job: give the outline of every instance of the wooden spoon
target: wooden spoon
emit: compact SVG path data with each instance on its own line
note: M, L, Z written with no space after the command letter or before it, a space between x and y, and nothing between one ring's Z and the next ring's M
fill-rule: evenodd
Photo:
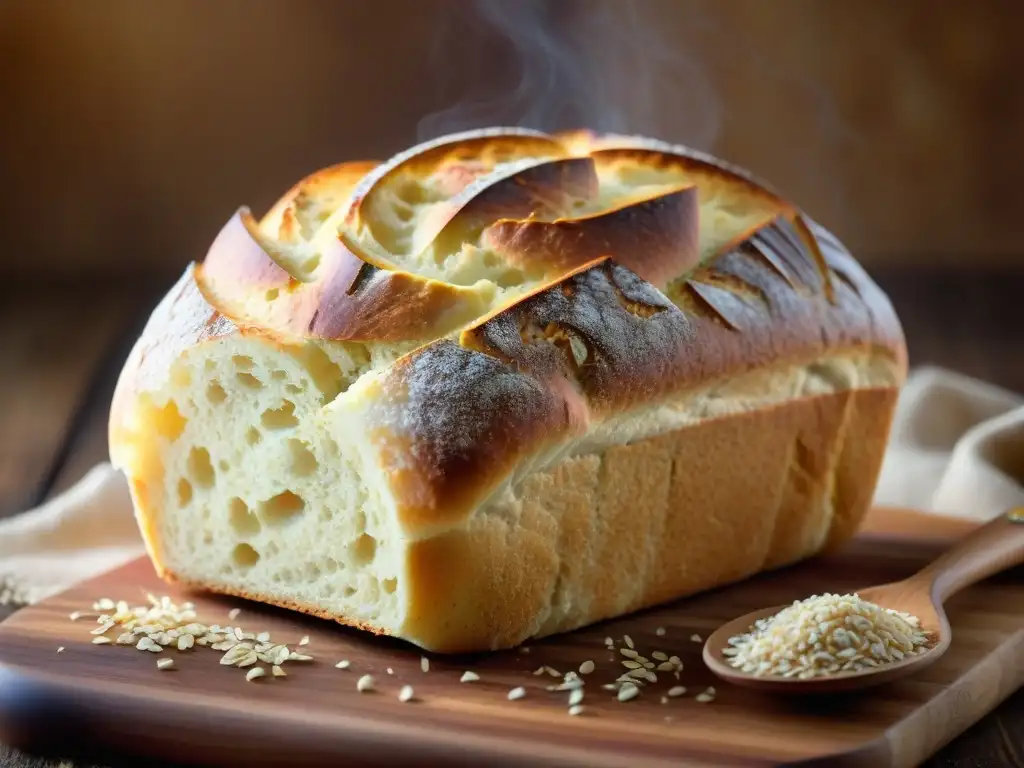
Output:
M804 679L767 675L757 676L732 667L723 654L730 638L747 633L756 621L773 615L789 606L783 605L762 609L737 618L723 625L708 638L703 649L703 660L715 675L733 684L765 691L799 694L829 693L859 689L877 685L917 672L938 660L949 647L952 633L943 605L948 598L962 589L1001 571L1024 562L1024 506L1004 514L969 534L949 550L916 574L905 580L857 591L860 597L879 606L905 612L917 617L923 630L930 633L933 639L931 648L923 653L907 656L902 660L859 671L850 671Z

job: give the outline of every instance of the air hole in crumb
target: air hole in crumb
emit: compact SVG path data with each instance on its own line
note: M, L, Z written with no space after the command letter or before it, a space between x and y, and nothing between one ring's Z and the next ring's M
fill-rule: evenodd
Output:
M188 369L179 362L173 365L170 372L170 378L171 382L175 387L182 388L187 388L191 383L191 375Z
M318 461L306 444L301 441L291 438L288 442L288 446L291 459L291 472L298 477L305 477L314 473L318 466Z
M267 523L271 525L282 525L304 511L305 503L301 497L291 491L285 491L260 504L260 517Z
M227 398L227 393L218 381L213 381L208 384L206 393L209 402L216 405L224 402Z
M263 387L263 384L260 379L248 372L240 372L236 374L237 381L244 386L251 389L259 389Z
M235 366L243 370L251 370L254 365L253 359L247 356L237 355L232 357L232 361Z
M488 250L483 257L483 265L488 268L493 268L499 265L499 261L496 254Z
M278 298L279 294L279 288L274 288L266 291L265 296L266 301L272 302Z
M178 498L178 504L181 508L190 503L193 495L193 488L190 482L186 478L181 478L178 482L177 492Z
M246 441L248 445L253 446L261 442L262 436L259 430L254 427L250 427L246 433Z
M299 420L294 416L295 404L290 401L285 401L283 405L276 409L269 409L263 412L261 419L263 426L269 429L285 429L297 426Z
M280 370L274 370L272 373L272 379L280 381L288 378L287 372Z
M322 573L319 567L314 563L307 563L305 567L305 575L308 580L315 581L321 577Z
M211 462L209 453L205 448L199 447L193 447L190 452L187 461L187 469L189 474L198 486L205 488L211 488L215 482L215 471Z
M236 545L232 553L232 559L238 565L245 568L251 567L259 561L260 557L259 553L251 546L245 543L241 543Z
M377 547L377 543L376 539L368 534L364 533L357 538L350 546L352 559L357 566L364 566L370 563L374 559Z
M305 390L305 386L301 384L299 385L293 384L289 384L285 386L287 391L292 394L302 394Z
M152 427L157 433L173 442L182 434L188 422L186 418L182 416L175 401L171 399L164 407L155 407L146 403L144 421Z
M357 590L351 586L346 586L343 591L344 597L349 598L355 595Z
M213 544L213 537L212 532L206 531L203 536L203 544L208 546Z
M241 499L236 497L229 500L229 523L236 534L243 537L251 536L257 534L261 528L261 524L257 516L251 511L246 503Z
M328 558L325 562L325 567L328 573L335 573L339 570L339 566L337 561L332 558Z
M394 594L397 589L397 578L391 578L383 580L382 585L385 592L389 594Z
M279 549L278 544L274 541L270 541L267 545L265 554L268 556L275 556L279 553Z
M218 467L222 472L226 472L230 470L230 465L228 461L222 459L218 463Z

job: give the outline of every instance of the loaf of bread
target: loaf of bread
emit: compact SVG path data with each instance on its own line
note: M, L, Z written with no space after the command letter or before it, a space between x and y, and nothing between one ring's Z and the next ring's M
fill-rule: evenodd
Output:
M844 541L855 531L872 497L907 359L901 327L889 301L835 237L753 175L705 154L643 138L494 129L453 135L414 147L384 163L352 162L326 168L297 183L260 221L243 207L224 226L201 264L192 264L154 312L121 374L110 415L110 454L129 482L148 554L164 579L306 612L445 652L498 649L672 600L801 560Z

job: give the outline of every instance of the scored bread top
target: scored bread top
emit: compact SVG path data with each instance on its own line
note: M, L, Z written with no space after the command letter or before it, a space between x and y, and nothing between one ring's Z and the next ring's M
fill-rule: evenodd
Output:
M186 279L191 296L207 305L210 324L217 318L243 333L260 333L281 341L371 345L415 343L416 348L387 367L369 371L349 389L342 407L367 430L407 532L415 536L457 522L522 467L618 414L652 405L722 378L777 364L799 364L842 353L879 356L890 362L895 387L907 366L902 330L888 300L835 237L752 175L705 154L644 138L497 128L448 136L415 147L381 164L354 161L324 169L295 185L260 221L243 207L225 225L202 262Z

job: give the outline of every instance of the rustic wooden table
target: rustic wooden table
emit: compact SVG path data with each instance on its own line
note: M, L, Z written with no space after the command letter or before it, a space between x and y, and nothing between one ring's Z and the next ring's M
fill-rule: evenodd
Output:
M0 432L0 518L30 508L74 484L90 466L106 458L106 419L117 371L159 293L137 287L50 286L43 292L5 291L0 307L0 395L6 403L4 428ZM1015 288L1024 285L1024 271L995 273L972 271L907 273L874 270L879 282L890 292L904 323L914 364L935 362L1024 393L1024 329ZM1024 692L1020 690L989 716L942 749L929 763L927 768L1024 768ZM85 767L86 763L47 761L0 747L0 768ZM13 606L0 606L0 619L17 609ZM122 765L112 756L101 761L108 766Z

